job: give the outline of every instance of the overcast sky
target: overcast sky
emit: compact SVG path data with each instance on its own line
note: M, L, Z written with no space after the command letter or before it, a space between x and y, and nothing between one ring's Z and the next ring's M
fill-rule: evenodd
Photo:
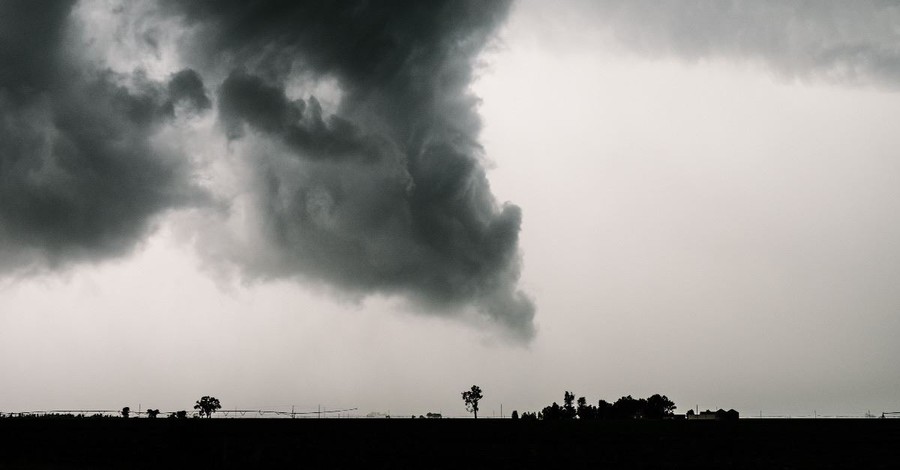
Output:
M734 408L746 415L859 415L900 409L900 293L900 133L900 7L888 2L435 2L386 5L202 2L86 0L48 4L0 0L0 406L0 411L135 408L188 409L202 394L218 396L225 408L358 408L360 413L465 415L459 392L477 383L485 392L481 415L538 410L570 390L590 401L662 393L687 408Z

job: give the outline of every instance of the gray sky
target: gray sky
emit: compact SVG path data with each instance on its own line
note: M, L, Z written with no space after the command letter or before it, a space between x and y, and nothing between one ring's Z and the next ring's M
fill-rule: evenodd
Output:
M665 393L684 411L691 406L736 408L744 414L843 415L900 409L898 355L900 256L900 173L895 125L900 117L900 9L889 3L681 2L535 2L367 11L339 8L253 9L91 0L53 12L2 2L0 60L12 65L0 77L0 370L0 410L145 407L182 410L202 395L215 394L226 408L357 407L363 412L465 414L459 392L476 382L486 391L482 414L540 409L570 390L590 401ZM36 30L48 34L42 43L21 41Z

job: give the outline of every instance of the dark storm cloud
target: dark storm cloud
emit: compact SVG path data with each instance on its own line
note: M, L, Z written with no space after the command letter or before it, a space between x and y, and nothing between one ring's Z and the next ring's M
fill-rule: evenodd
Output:
M357 297L375 293L400 294L433 312L454 314L471 307L521 338L532 337L534 306L518 289L520 209L494 200L484 171L476 97L469 92L476 59L508 12L507 2L161 2L148 8L119 8L111 41L124 41L119 53L130 63L161 59L175 36L179 61L190 66L161 82L149 79L139 68L127 74L110 70L84 48L107 48L88 31L82 38L73 33L73 2L0 2L0 269L4 272L50 268L126 254L150 232L157 216L170 209L196 203L206 197L191 180L198 168L176 150L184 143L154 141L167 126L178 125L180 114L192 115L215 108L220 128L245 161L240 181L250 181L252 241L223 251L220 258L238 264L247 276L298 278L324 282ZM294 89L299 84L333 83L339 97L323 97ZM216 77L213 96L203 83ZM173 37L171 21L186 29Z
M280 87L267 84L260 78L238 70L228 76L221 88L219 109L221 118L226 127L229 138L235 139L243 136L243 123L279 139L308 158L336 159L349 158L379 160L380 154L379 143L386 143L373 136L363 136L354 124L337 116L330 116L327 120L323 119L322 107L314 96L307 100L289 100Z
M212 105L202 81L197 72L191 69L185 69L173 75L168 84L169 101L175 103L184 102L192 109L196 111L201 111L209 109Z
M606 28L625 46L637 52L654 56L674 56L693 61L708 58L751 60L760 62L786 78L810 79L858 85L872 85L900 88L900 4L890 1L712 1L688 1L602 0L583 3L581 10L590 23L585 28Z
M149 140L160 125L173 117L173 104L181 100L196 108L210 107L198 77L189 70L175 75L167 88L137 75L127 77L83 63L78 52L65 47L72 2L36 2L24 1L0 1L0 272L61 266L73 261L102 259L127 253L146 235L156 214L196 199L200 192L190 183L190 170L183 158L154 151Z
M507 2L265 2L227 1L223 2L173 2L166 5L194 31L185 54L199 69L220 71L226 77L218 91L219 119L229 138L243 144L254 184L255 208L266 238L253 250L225 253L251 276L316 278L358 295L379 292L402 294L437 312L454 312L469 305L523 339L533 336L533 303L518 289L520 208L496 203L486 178L478 135L481 125L476 109L479 100L468 91L476 59L508 12ZM315 96L291 99L290 84L298 79L316 83L335 81L342 95L337 109L326 115Z

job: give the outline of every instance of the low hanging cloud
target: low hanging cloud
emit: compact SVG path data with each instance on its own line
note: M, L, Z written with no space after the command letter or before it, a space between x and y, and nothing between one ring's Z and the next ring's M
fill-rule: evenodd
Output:
M103 11L112 35L99 40L90 28L79 32L75 11L90 0L44 3L13 0L0 2L0 270L1 274L31 272L126 256L151 233L157 221L172 210L196 207L211 223L198 229L199 248L215 266L236 267L246 279L287 279L323 283L358 298L373 294L399 295L435 314L452 315L471 309L523 340L534 336L534 304L518 287L521 263L518 241L522 215L517 206L495 200L485 174L485 157L479 142L478 98L469 90L480 55L509 13L510 3L465 1L396 2L192 1L123 2L110 12L107 4L88 5L81 13ZM640 54L693 61L710 59L756 61L787 78L896 88L900 80L900 7L890 2L664 2L610 0L575 4L565 26L602 34L603 39ZM123 41L118 69L87 50L110 46L102 41ZM180 117L209 115L216 125L202 132ZM205 144L207 160L201 166L186 149ZM540 21L552 21L557 12L547 10Z
M859 86L875 86L891 89L900 87L900 4L889 1L782 1L770 0L752 1L599 0L578 2L572 11L579 14L568 17L566 26L575 30L601 32L599 40L616 44L635 53L652 57L674 57L694 62L708 59L758 62L782 78Z
M521 209L494 199L485 173L476 98L469 90L478 57L508 13L509 2L364 2L225 1L161 2L121 5L109 12L107 6L59 1L49 6L26 1L0 2L0 273L44 270L128 255L151 231L161 216L174 209L194 207L212 223L197 230L200 251L217 267L236 267L246 279L293 279L326 284L357 298L373 294L399 295L429 313L454 316L472 310L520 340L534 337L534 303L519 289ZM76 9L88 18L103 17L108 36L77 30ZM184 112L194 115L214 113L216 125L205 133L178 118ZM216 158L199 166L183 148L196 148L199 139ZM90 48L117 51L115 70ZM223 179L206 165L232 173ZM157 145L162 134L178 141ZM160 66L176 67L160 79Z
M190 70L176 73L168 84L153 82L139 73L125 76L80 60L80 51L70 46L70 18L73 2L40 3L14 0L0 3L0 272L25 272L63 267L74 262L100 260L129 253L150 230L155 216L170 208L193 204L204 196L191 180L191 170L182 156L158 151L150 142L157 129L173 119L176 105L194 108L210 107L198 76Z
M244 167L251 185L251 212L258 229L250 245L226 244L213 257L232 261L250 278L298 278L324 281L351 294L401 294L432 313L455 312L470 306L520 339L533 337L534 304L517 288L520 266L518 243L522 210L511 204L499 204L492 195L485 173L478 135L481 125L476 108L479 100L469 91L476 59L508 12L506 2L352 3L324 2L193 2L168 5L194 32L188 54L201 68L225 75L217 93L220 124L237 153L250 163ZM298 80L308 83L336 82L341 96L336 108L327 113L315 95L292 97L291 86Z

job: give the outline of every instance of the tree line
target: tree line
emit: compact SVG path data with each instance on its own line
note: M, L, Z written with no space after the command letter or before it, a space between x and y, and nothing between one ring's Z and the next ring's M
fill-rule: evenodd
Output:
M622 397L611 404L602 398L596 406L588 403L585 397L579 397L576 401L574 392L565 391L562 407L556 401L537 412L524 412L520 417L517 410L513 411L511 417L515 419L532 420L545 420L549 421L578 419L587 420L662 419L673 416L676 406L666 395L655 394L647 398L634 398L630 395ZM477 419L478 403L483 397L483 393L480 387L473 385L470 390L462 392L462 397L468 411Z
M589 404L584 396L580 397L576 400L573 392L565 391L562 406L555 402L536 413L523 413L522 419L563 420L575 419L592 420L660 419L673 416L676 405L664 395L655 394L647 398L634 398L630 395L622 397L612 403L602 399L598 401L597 405Z
M206 416L208 419L214 413L221 408L221 403L217 398L210 396L203 396L201 399L195 402L194 409L198 410L200 417ZM187 410L171 412L168 417L170 418L183 419L187 418ZM147 409L146 413L148 418L156 418L160 413L160 409ZM131 408L126 406L119 412L123 418L129 418L131 413Z

